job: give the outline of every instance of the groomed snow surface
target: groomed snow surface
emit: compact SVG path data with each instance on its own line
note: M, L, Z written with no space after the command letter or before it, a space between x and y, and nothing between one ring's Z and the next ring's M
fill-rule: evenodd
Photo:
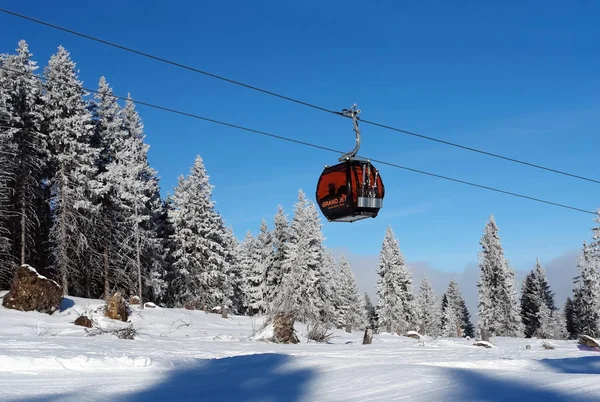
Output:
M306 343L305 325L297 324L301 345L279 345L250 339L261 326L262 319L233 316L223 320L220 315L181 309L149 308L142 310L134 305L130 324L107 319L101 316L102 301L78 298L66 298L60 310L51 315L10 310L0 306L0 401L328 401L515 401L600 401L600 352L578 345L576 341L550 341L555 350L545 350L540 340L528 339L492 338L493 348L473 347L473 340L425 338L421 340L390 334L374 335L372 345L362 345L362 332L335 331L334 337L328 344ZM85 328L73 325L73 321L82 313L90 314L103 329L133 326L139 331L134 340L120 339L111 334L86 336Z

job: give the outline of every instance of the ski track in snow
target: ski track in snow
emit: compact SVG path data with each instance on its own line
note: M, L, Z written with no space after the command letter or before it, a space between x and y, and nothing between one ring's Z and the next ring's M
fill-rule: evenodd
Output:
M98 300L70 298L69 307L52 315L10 310L0 306L0 401L322 401L506 401L510 400L600 402L600 352L580 349L575 341L551 341L556 350L545 350L537 339L492 338L495 348L489 349L473 346L473 341L449 338L417 340L392 334L375 334L372 345L362 345L362 333L358 331L348 334L338 329L329 344L306 343L305 325L297 324L301 345L278 345L249 339L262 323L261 318L231 316L224 320L219 315L181 309L134 309L129 324L104 318L97 310L103 303ZM121 340L110 334L87 336L84 329L73 324L78 315L86 312L104 328L121 328L132 324L139 331L135 340Z

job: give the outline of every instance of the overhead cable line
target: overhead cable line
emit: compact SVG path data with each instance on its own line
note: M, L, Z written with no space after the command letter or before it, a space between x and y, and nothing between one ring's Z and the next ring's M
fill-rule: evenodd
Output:
M60 84L80 88L89 93L101 94L125 101L128 100L136 104L205 121L224 126L273 138L339 154L343 156L346 152L323 146L283 136L222 121L191 113L142 101L136 100L126 97L113 94L106 94L99 91L62 82ZM380 164L434 177L466 185L534 201L580 212L597 216L600 215L595 212L575 207L521 194L453 178L412 168L393 163L366 157L358 156L361 158L366 159ZM0 67L17 74L31 76L43 81L53 81L50 79L26 72L18 71L5 67Z
M12 11L0 7L0 11L5 13L75 35L110 46L148 58L201 74L236 85L295 103L321 111L333 114L339 115L340 113L314 104L283 95L212 73L193 67L121 45L73 30ZM401 129L388 125L367 120L360 119L362 123L368 124L396 132L432 141L446 145L519 164L586 181L600 184L600 180L598 180L556 169L486 151L425 135Z

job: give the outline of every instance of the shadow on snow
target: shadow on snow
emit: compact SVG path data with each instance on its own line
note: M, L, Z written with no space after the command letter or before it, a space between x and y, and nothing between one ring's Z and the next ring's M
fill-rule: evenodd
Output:
M283 354L266 353L214 359L198 359L193 363L181 368L166 371L166 378L144 389L125 394L107 396L111 401L136 402L163 401L246 401L295 402L308 399L307 390L316 374L311 368L293 369L285 366L293 358ZM69 393L27 398L27 400L42 402L58 401L74 397L77 393ZM82 394L82 400L87 397ZM127 376L126 372L122 375Z
M579 402L595 402L599 400L597 396L598 388L594 389L596 393L588 396L585 394L587 385L582 383L582 389L563 391L540 385L526 380L518 379L511 375L504 377L496 370L490 376L484 373L466 369L449 369L452 380L457 383L458 395L453 395L447 400L466 401L495 402L514 401L543 402L556 402L560 401ZM576 374L589 374L591 379L596 382L594 375L600 374L600 357L592 356L584 356L573 358L551 359L541 359L541 363L552 369L553 373ZM563 378L568 381L568 377ZM537 372L538 375L543 373Z

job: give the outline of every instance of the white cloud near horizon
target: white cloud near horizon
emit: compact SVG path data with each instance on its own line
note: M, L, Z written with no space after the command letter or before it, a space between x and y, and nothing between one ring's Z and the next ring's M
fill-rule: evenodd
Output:
M413 280L413 291L416 296L420 282L426 274L439 298L446 289L451 279L455 279L458 283L472 318L473 323L477 324L477 306L478 290L476 284L479 278L479 269L476 262L468 263L462 271L442 271L435 268L428 262L416 261L406 261ZM562 308L567 297L572 295L573 279L577 274L577 258L580 254L580 250L568 250L557 257L547 261L540 259L543 267L546 271L551 290L555 293L555 302L558 308ZM377 304L376 292L377 272L379 260L379 255L369 255L365 256L357 255L346 249L334 248L332 252L336 262L343 253L351 266L361 292L366 292L370 297L373 304ZM518 292L520 297L521 284L526 275L534 266L529 267L515 267Z

